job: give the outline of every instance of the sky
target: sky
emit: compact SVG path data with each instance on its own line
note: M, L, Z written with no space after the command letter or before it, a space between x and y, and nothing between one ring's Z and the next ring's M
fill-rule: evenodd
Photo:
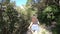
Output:
M21 6L26 4L27 0L12 0L10 1L15 1L16 2L16 6Z

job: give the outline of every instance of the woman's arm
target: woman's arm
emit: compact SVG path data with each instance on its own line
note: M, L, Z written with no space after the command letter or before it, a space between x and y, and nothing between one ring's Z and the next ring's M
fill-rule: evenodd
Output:
M39 21L38 20L38 25L40 25Z
M31 22L30 26L28 28L30 29L33 23Z

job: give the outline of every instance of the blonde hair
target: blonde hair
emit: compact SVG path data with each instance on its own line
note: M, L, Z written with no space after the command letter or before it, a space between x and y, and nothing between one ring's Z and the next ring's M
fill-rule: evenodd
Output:
M37 21L39 20L37 18L34 14L32 17L33 20L33 18Z

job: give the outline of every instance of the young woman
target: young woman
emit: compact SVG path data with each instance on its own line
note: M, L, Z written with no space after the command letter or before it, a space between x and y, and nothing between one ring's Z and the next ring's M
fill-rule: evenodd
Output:
M31 23L29 27L29 30L30 28L32 32L36 32L34 33L37 34L37 33L39 30L39 21L38 21L37 17L33 16L32 19Z

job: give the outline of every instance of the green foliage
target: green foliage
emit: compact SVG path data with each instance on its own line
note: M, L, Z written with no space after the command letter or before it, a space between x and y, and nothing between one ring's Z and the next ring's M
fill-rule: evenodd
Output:
M6 10L3 11L0 18L0 33L2 34L24 34L27 30L27 28L29 24L27 19L24 19L28 17L25 17L25 15L18 13L18 11L17 11L13 8L14 6L10 4L8 5L7 6ZM22 33L22 32L23 32L24 33Z
M50 6L49 6L42 12L48 13L52 11L52 7Z
M10 34L11 33L12 34L14 30L15 27L14 26L15 23L19 23L19 20L17 16L18 16L18 15L17 11L12 7L14 6L8 5L6 9L6 11L2 12L2 18L0 23L1 25L0 25L2 32L1 34ZM1 24L1 23L2 23L3 24Z
M47 22L54 20L56 16L55 17L55 13L59 12L58 11L58 8L57 7L52 5L53 6L48 6L44 9L40 15L41 16L40 19L43 23L43 19L44 20L47 20L45 21L44 22L48 23Z
M28 18L22 13L20 14L12 7L14 6L8 7L11 5L7 6L7 11L6 12L9 18L10 23L9 26L9 31L12 33L14 33L13 31L15 31L17 29L17 31L15 33L17 34L17 33L20 34L18 33L23 34L27 31L27 28L29 24L27 19L24 18ZM14 27L14 25L15 25L15 26ZM15 29L15 28L16 28L16 29Z
M57 6L53 5L50 6L47 6L40 14L38 17L39 17L41 22L47 24L47 25L51 25L52 20L53 21L56 21L57 24L55 29L53 29L53 33L56 34L60 33L59 32L59 27L57 26L60 26L59 23L60 25L60 20L59 16L60 18L59 9Z
M8 4L10 0L7 0L6 3L6 4L4 2L4 6L5 5L7 6L6 10L2 10L0 13L0 34L25 34L28 29L27 29L31 20L31 17L32 15L37 13L38 18L40 22L41 23L45 23L47 25L51 25L52 21L56 21L57 24L56 25L55 29L52 29L53 33L55 34L59 34L60 28L59 29L60 23L60 9L57 5L56 3L51 0L46 1L48 0L44 1L46 0L36 0L38 1L32 0L28 0L25 8L27 9L21 9L19 14L17 10L13 8L15 6L15 2L13 2L8 5L7 4ZM52 5L53 3L55 5ZM43 34L45 33L44 31ZM41 2L40 3L40 1L41 1ZM48 1L49 1L49 2L48 3ZM57 2L57 1L56 0L56 2ZM52 1L52 4L51 3ZM46 4L45 5L45 3L46 3ZM47 7L47 5L48 5L48 6ZM18 9L19 9L19 8L18 7Z

